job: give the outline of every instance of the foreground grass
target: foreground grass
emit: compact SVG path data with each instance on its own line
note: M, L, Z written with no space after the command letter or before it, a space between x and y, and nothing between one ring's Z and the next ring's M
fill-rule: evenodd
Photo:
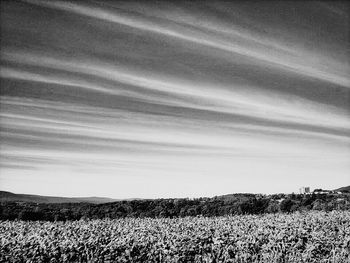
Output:
M270 262L350 262L350 211L328 212L315 212L288 214L251 215L207 218L201 217L146 219L129 218L113 220L106 219L100 220L55 222L48 222L4 221L0 222L0 236L1 240L0 257L0 262Z

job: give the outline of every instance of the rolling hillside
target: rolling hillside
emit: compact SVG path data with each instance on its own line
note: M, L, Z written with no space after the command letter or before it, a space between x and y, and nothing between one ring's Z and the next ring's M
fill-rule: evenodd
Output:
M350 192L350 186L347 186L343 187L340 188L334 190L336 191L346 191Z
M22 202L45 203L91 203L95 204L106 203L112 202L119 201L118 199L105 198L101 197L79 197L73 198L65 197L43 196L37 195L21 194L17 194L5 191L0 191L0 202Z

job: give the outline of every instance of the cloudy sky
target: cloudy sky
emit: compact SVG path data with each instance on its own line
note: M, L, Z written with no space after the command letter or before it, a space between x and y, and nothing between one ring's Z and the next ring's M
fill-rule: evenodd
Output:
M217 195L238 192L268 193L295 192L302 186L331 189L350 184L350 126L349 5L345 2L297 1L293 2L261 1L228 2L204 1L49 1L1 1L1 82L0 121L1 131L0 160L0 189L20 193L68 196L105 196L117 198L193 197Z

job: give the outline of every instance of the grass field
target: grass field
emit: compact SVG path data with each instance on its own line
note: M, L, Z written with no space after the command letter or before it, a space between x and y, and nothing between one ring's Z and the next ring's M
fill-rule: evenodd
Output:
M315 212L287 214L248 215L238 216L204 218L206 217L166 218L153 219L147 218L129 218L112 220L108 219L100 220L58 222L0 221L0 235L1 239L0 262L270 262L350 262L350 211L334 211L329 213L321 212Z

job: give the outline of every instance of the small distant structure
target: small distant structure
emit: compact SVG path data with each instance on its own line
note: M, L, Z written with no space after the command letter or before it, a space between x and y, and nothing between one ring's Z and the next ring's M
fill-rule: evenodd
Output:
M309 194L310 192L310 187L301 187L299 190L300 194Z
M319 189L315 189L313 192L313 193L318 194L330 194L334 191Z

